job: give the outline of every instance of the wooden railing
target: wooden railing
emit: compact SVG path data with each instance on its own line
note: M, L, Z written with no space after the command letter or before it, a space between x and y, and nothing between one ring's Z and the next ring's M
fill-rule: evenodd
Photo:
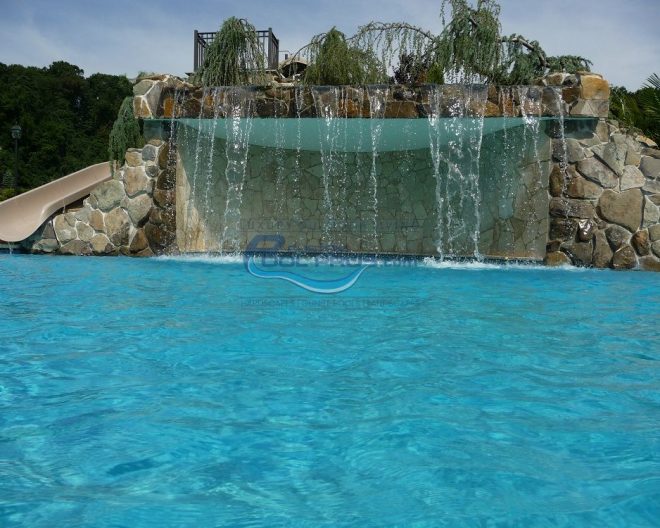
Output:
M279 41L275 36L271 27L266 30L258 30L257 35L264 52L265 61L264 68L270 70L276 70L278 67ZM194 30L194 71L198 70L204 62L205 52L206 48L215 38L217 32L201 32Z

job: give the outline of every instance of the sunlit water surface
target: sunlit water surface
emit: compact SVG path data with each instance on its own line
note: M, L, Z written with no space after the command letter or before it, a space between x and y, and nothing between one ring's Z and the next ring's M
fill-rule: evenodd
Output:
M351 289L338 295L312 294L283 281L257 279L246 272L240 260L192 259L59 258L0 255L0 525L4 527L283 526L654 526L660 518L660 274L426 263L370 266ZM297 271L327 277L342 273L335 266L321 270L309 267Z

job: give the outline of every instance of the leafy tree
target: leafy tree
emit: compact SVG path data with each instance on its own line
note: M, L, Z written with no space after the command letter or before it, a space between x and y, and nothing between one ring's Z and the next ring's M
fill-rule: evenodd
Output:
M224 21L220 29L206 51L203 64L194 77L194 82L206 86L223 86L244 85L256 82L264 77L265 71L265 57L255 27L245 20L232 17Z
M90 165L107 159L108 138L117 110L124 98L132 93L131 84L126 77L98 74L85 78L83 70L66 62L58 61L45 68L0 64L0 174L14 170L14 144L10 132L11 125L18 124L22 127L22 137L19 142L19 188L24 191Z
M336 45L336 30L317 35L297 53L306 53L314 64L320 60L327 64L343 65L349 49L355 57L360 50L366 57L377 57L380 64L374 71L384 70L399 60L399 65L395 69L394 80L438 82L447 81L496 83L506 85L531 83L535 79L551 71L565 71L573 73L579 70L588 70L591 63L588 59L577 56L548 57L538 42L529 40L520 35L502 36L499 18L500 6L495 0L477 0L474 6L467 0L443 0L441 10L442 30L436 34L405 22L371 22L359 28L356 34L345 39L345 46ZM329 51L337 54L336 58L329 58Z
M372 53L367 50L363 50L349 44L344 34L334 27L325 33L314 48L317 52L313 59L311 65L305 70L304 82L308 84L325 85L362 84L382 82L386 80L385 70Z

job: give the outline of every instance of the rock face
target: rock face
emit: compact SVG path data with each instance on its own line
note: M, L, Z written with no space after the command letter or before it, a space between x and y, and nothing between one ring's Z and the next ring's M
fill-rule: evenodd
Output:
M548 191L552 198L550 202L550 221L547 253L553 262L563 260L556 252L564 254L574 265L631 269L637 267L647 270L660 270L660 193L660 153L649 139L620 129L617 123L602 119L588 136L583 130L577 138L566 139L566 166L562 169L557 162L551 173ZM555 151L564 151L563 147L556 147ZM658 241L656 254L653 246Z
M159 140L153 140L142 149L128 149L125 164L116 171L112 179L97 186L83 203L83 207L77 211L57 214L25 244L30 251L38 253L58 253L72 255L116 255L120 254L146 256L169 251L174 239L175 226L174 209L175 196L171 189L173 184L169 175L174 174L173 167L167 167L169 158L163 151L167 152L167 145ZM155 223L149 221L150 215L159 220ZM154 201L154 190L158 195L158 201ZM160 218L167 218L167 223Z
M604 219L625 227L631 231L635 231L640 227L642 219L642 203L643 197L640 189L631 189L618 193L609 189L604 191L599 201L599 207L601 215Z
M559 118L544 123L546 154L534 163L544 164L543 175L524 183L525 187L536 185L542 199L541 214L514 216L510 210L488 213L489 217L509 219L505 224L495 223L481 234L482 239L518 240L533 216L539 227L540 257L547 232L546 263L629 269L638 266L648 269L660 269L660 150L654 142L607 120L609 85L599 74L582 73L571 75L558 72L540 80L538 86L522 87L514 97L507 97L505 89L489 86L485 101L471 101L469 111L488 117L523 115L542 117L591 117L587 120L566 120L561 129ZM27 244L32 251L77 254L146 256L176 250L177 213L175 206L179 190L176 167L176 144L170 148L160 140L152 140L141 149L128 149L125 161L112 180L98 186L86 200L82 209L55 215ZM141 118L214 117L215 107L201 91L175 77L164 75L143 79L134 86L134 113ZM304 87L301 98L294 87L276 83L255 92L254 117L318 117L311 91ZM431 91L423 87L397 87L388 88L384 116L390 119L428 118ZM396 204L399 192L411 195L403 213L412 215L419 224L433 224L435 211L423 198L429 188L410 189L400 187L387 193L389 182L379 182L379 200L382 205ZM348 119L369 117L371 111L367 91L343 86L342 110ZM421 236L404 233L389 233L382 238L383 250L417 252L422 246ZM273 217L275 188L259 188L259 199L250 206L264 217ZM320 202L307 188L313 184L304 181L299 202L301 208L319 212ZM457 97L456 87L441 87L443 101ZM439 112L445 117L452 115L451 105L445 104ZM192 219L198 213L194 208L188 210ZM350 216L360 212L355 208L346 212ZM248 178L246 185L254 184L255 178Z

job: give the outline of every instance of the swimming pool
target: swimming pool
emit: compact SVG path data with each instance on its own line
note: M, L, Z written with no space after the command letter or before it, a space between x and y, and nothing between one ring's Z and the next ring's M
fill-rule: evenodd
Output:
M28 526L405 526L649 526L660 517L660 319L660 275L587 270L463 265L371 266L351 289L337 295L312 294L284 281L259 279L247 273L241 264L208 259L95 259L0 255L0 526Z

